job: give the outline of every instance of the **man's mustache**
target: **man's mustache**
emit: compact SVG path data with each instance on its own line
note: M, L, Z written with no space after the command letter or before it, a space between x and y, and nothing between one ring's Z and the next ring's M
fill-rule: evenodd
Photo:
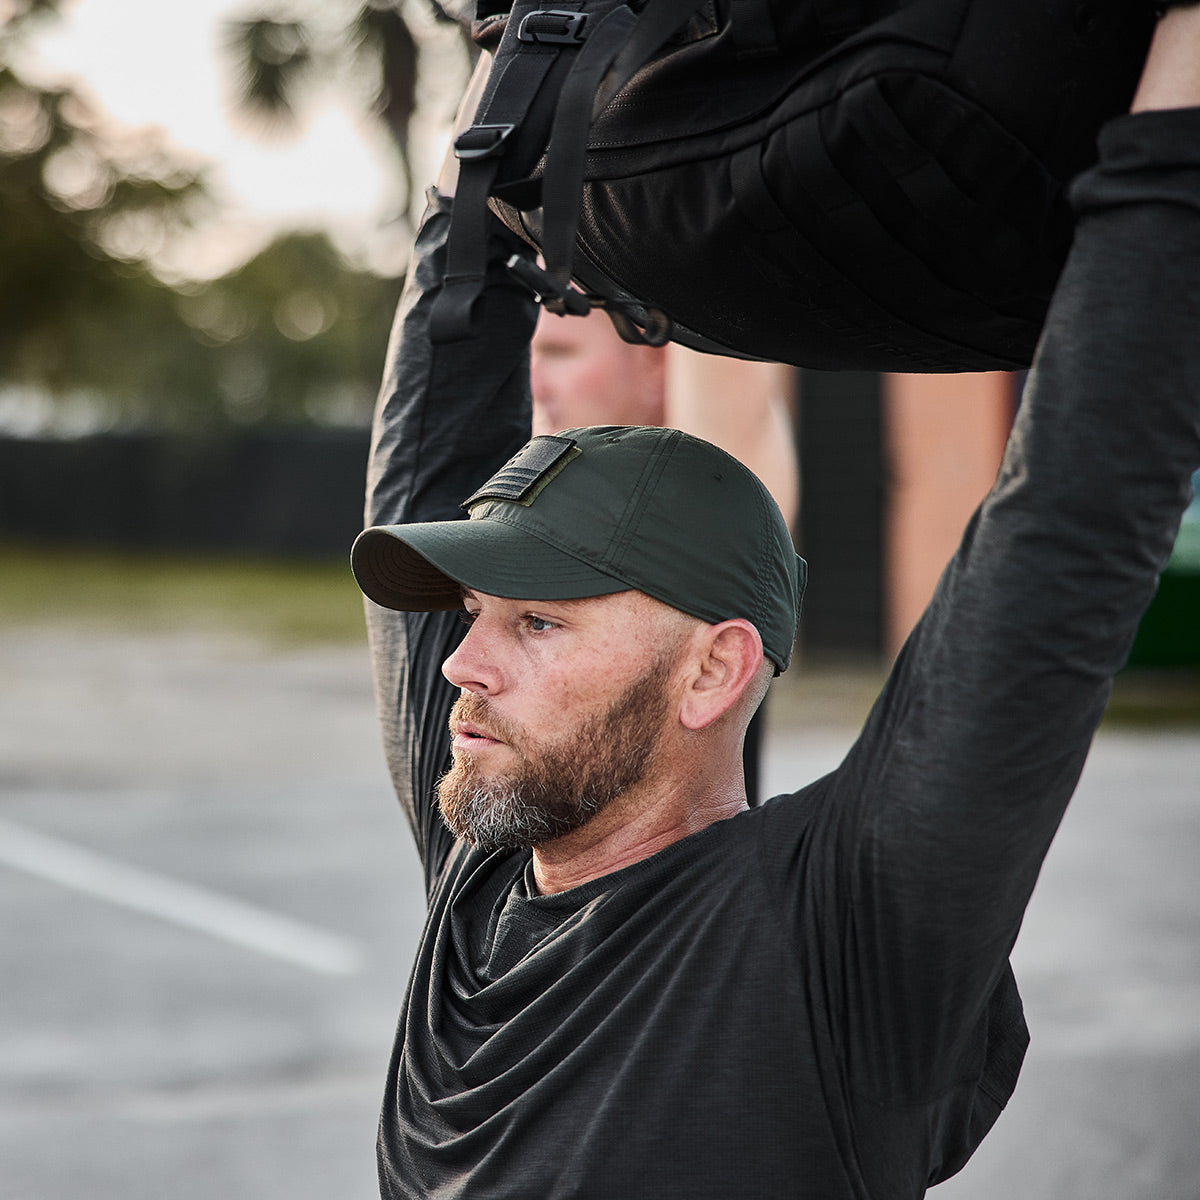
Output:
M462 725L476 726L488 736L518 749L522 740L519 731L495 711L485 697L471 692L463 692L452 708L449 721L451 732L457 733Z

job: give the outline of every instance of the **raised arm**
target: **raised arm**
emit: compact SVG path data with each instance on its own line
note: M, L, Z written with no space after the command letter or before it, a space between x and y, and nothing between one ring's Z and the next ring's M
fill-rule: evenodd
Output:
M803 859L809 889L841 895L830 971L834 1000L847 1022L853 1086L877 1103L916 1103L957 1081L987 998L1001 975L1046 851L1077 781L1096 725L1169 553L1200 454L1200 108L1171 112L1139 112L1112 123L1102 135L1100 163L1072 191L1080 223L997 483L978 511L845 765L816 792L828 818ZM1158 36L1190 40L1190 64L1200 63L1200 6L1169 13ZM1167 85L1157 74L1153 53L1147 73L1156 104L1200 104L1200 87Z
M434 192L417 240L389 346L387 366L375 414L369 466L365 520L370 525L465 517L459 505L528 439L530 426L528 346L537 312L532 298L503 268L508 256L525 248L495 221L490 232L489 281L481 301L480 336L448 345L432 346L428 332L430 311L444 277L451 198ZM378 710L390 775L414 832L427 873L434 870L451 843L436 810L433 788L448 763L449 741L446 724L455 689L441 676L440 665L457 644L461 627L453 613L400 613L365 602ZM453 169L446 169L438 183L452 190ZM473 91L464 103L464 114L474 110Z

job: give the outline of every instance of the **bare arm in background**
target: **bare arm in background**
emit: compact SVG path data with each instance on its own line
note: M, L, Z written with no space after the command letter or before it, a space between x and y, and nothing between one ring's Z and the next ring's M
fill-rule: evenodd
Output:
M1160 20L1157 33L1152 43L1138 88L1131 106L1132 112L1199 106L1200 102L1200 4L1192 3L1176 6L1168 10Z
M799 500L799 472L795 454L791 400L796 371L788 366L704 354L673 344L667 348L665 424L710 441L739 459L763 481L788 521L790 527L794 527Z

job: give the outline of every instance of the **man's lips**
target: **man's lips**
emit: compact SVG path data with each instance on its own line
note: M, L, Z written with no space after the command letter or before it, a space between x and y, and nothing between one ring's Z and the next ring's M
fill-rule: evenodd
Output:
M452 726L453 739L452 744L455 749L478 749L490 745L505 744L489 730L477 723L466 721L455 721Z

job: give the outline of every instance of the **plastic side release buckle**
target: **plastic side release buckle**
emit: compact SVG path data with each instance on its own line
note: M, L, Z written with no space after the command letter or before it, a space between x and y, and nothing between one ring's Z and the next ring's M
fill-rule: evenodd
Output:
M518 28L517 36L520 41L542 44L580 44L586 39L587 13L560 10L540 10L525 15Z
M548 310L559 315L569 314L583 316L590 312L591 304L589 298L568 284L560 288L546 272L531 261L519 255L512 255L507 262L507 268L519 281L527 287Z
M515 128L515 124L483 124L470 126L456 138L454 144L455 155L461 161L472 161L487 158L500 153L506 140Z

